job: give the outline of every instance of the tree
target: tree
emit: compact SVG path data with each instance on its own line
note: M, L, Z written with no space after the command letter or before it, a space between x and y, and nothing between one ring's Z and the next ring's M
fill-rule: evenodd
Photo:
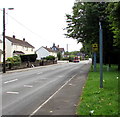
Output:
M113 42L114 46L113 44L114 48L114 52L113 50L115 57L116 55L116 59L118 60L116 60L118 63L118 70L120 70L120 61L119 63L120 59L120 53L119 55L120 51L120 12L119 14L120 10L120 2L116 2L118 3L109 3L109 4L107 8L108 9L106 9L109 14L108 17L108 21L110 24L109 23L110 28L114 35L113 38L114 36L114 42L113 40L114 44Z
M66 21L68 25L66 28L67 32L66 36L75 39L77 39L78 42L82 42L83 46L83 49L88 52L86 53L91 53L92 50L91 45L94 43L99 43L99 22L102 17L103 38L103 45L104 63L110 63L109 60L109 59L111 55L111 50L109 48L113 49L113 34L110 30L109 25L108 19L107 21L108 12L106 12L106 7L107 7L109 3L97 3L93 2L93 3L90 2L86 3L76 2L73 7L73 14L71 15L68 14L66 15L67 19Z
M61 52L58 52L57 54L58 60L61 60L62 59L62 55Z

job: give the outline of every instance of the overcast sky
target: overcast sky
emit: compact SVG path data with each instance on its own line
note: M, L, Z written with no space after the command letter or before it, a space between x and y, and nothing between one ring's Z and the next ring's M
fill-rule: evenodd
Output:
M63 35L67 32L63 30L66 26L66 19L65 14L67 13L71 14L72 12L72 8L74 4L75 0L0 0L0 19L1 17L0 24L0 38L1 36L3 31L2 20L3 15L2 8L6 7L6 35L9 36L15 35L17 37L16 38L20 39L24 38L36 48L34 49L37 49L42 46L44 46L51 47L55 42L55 44L65 48L65 51L68 43L68 51L80 50L81 46L83 45L79 44L81 43L77 44L77 41L73 39L67 38ZM7 8L14 8L14 10L7 10Z

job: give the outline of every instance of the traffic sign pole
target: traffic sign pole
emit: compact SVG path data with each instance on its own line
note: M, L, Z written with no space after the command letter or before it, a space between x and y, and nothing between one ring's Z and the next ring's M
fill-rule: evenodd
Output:
M94 72L96 72L96 52L94 52Z

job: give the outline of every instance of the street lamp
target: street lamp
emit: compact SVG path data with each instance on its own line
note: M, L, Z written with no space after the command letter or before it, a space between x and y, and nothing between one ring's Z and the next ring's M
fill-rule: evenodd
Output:
M99 23L99 48L100 52L99 50L100 56L100 88L103 88L103 38L102 29L101 20Z
M6 69L5 56L5 8L3 8L3 73L6 73ZM8 8L8 10L13 10L13 8Z

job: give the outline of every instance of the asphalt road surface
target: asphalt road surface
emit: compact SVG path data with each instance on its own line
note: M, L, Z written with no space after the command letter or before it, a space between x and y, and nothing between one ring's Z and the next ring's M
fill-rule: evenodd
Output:
M8 73L2 75L2 115L26 115L30 116L37 115L62 115L66 114L71 115L69 114L74 114L75 110L73 107L73 105L75 109L77 103L75 104L71 104L74 102L79 100L75 96L79 97L81 92L82 88L84 85L89 69L90 64L88 60L84 62L76 63L68 63L53 65L41 67L25 71L18 72ZM73 112L71 111L73 108Z

